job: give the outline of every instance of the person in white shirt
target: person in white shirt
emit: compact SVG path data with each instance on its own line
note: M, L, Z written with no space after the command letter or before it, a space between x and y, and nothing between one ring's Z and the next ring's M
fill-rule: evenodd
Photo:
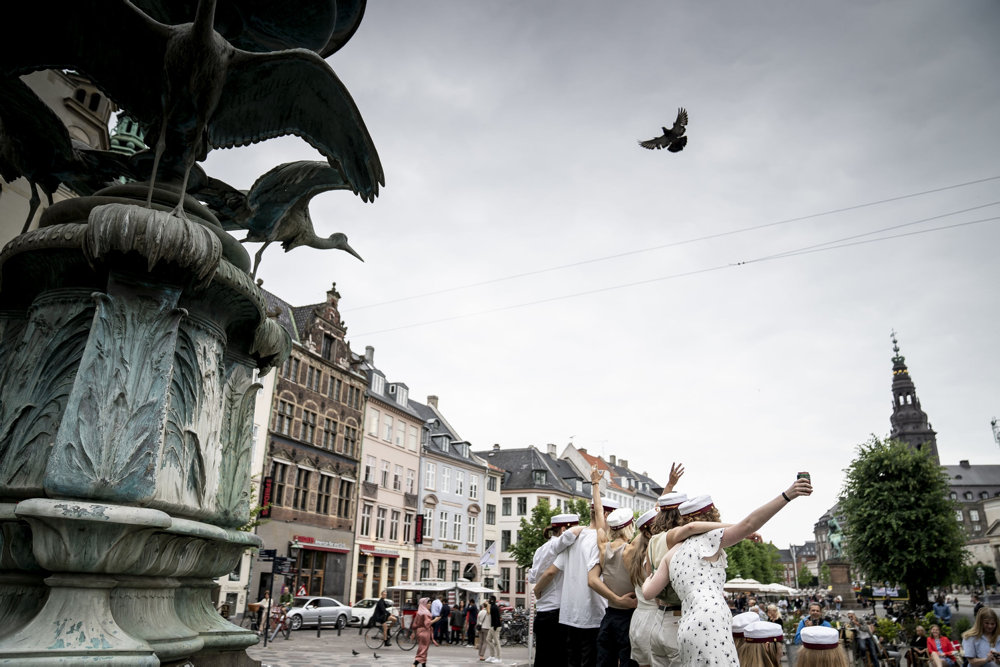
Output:
M549 540L535 551L532 566L527 575L529 583L533 584L536 598L536 613L533 626L535 638L535 664L539 667L565 667L567 652L566 636L568 630L559 623L559 609L561 605L563 572L566 560L565 550L573 544L582 530L577 514L567 513L554 515L551 520L551 526L545 530Z

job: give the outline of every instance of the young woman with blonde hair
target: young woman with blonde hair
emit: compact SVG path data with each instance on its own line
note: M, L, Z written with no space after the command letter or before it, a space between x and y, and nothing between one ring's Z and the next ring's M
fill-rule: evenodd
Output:
M962 648L964 656L972 667L977 667L981 665L996 665L1000 660L1000 622L995 611L988 607L982 607L976 615L973 627L962 634Z

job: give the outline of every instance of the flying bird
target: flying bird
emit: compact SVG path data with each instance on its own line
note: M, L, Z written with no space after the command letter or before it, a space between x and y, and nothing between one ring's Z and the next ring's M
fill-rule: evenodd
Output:
M663 135L644 141L639 141L639 145L647 149L659 149L666 148L670 152L679 152L686 146L687 140L685 134L688 121L688 115L686 109L679 107L676 119L671 129L662 126Z
M316 235L309 210L309 203L314 196L332 190L350 188L340 169L321 161L299 161L279 165L258 178L246 194L217 179L207 178L205 186L196 193L196 197L204 201L218 214L224 230L247 229L248 235L241 242L256 242L264 244L256 254L251 276L255 276L264 251L270 243L280 241L285 252L301 246L308 246L319 249L340 249L364 261L348 244L346 235L338 232L324 238Z
M313 51L298 49L254 53L236 48L214 29L216 0L199 0L193 22L171 26L158 22L126 0L105 3L98 13L87 3L60 3L60 21L49 21L50 3L26 3L20 21L4 21L0 29L0 41L19 46L0 55L0 74L15 74L45 68L75 69L90 77L108 96L150 128L146 142L155 145L154 176L161 178L160 165L181 184L181 200L173 212L183 214L183 195L193 163L204 159L210 149L238 147L292 133L303 138L343 172L351 190L365 201L373 200L385 178L373 141L350 94L327 63ZM101 47L103 39L115 42L114 49Z
M131 171L124 156L108 151L102 151L71 138L63 121L17 76L0 76L0 176L9 183L22 176L27 180L31 190L28 215L21 231L26 232L41 202L40 191L45 194L50 206L53 202L53 194L62 182L79 194L91 194L119 176L131 176Z

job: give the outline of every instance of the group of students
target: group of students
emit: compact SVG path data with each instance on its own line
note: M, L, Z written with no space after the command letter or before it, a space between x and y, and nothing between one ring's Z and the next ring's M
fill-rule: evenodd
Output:
M722 524L710 495L691 497L673 490L683 473L683 467L675 464L657 507L634 519L634 512L600 496L601 471L594 467L591 472L593 495L591 527L580 527L578 514L555 514L547 531L548 541L536 551L528 576L537 600L534 626L536 639L535 665L542 667L613 667L640 666L768 665L755 657L781 653L781 625L755 619L737 634L732 630L733 617L724 595L726 557L724 548L752 535L791 500L813 492L808 475L736 524Z

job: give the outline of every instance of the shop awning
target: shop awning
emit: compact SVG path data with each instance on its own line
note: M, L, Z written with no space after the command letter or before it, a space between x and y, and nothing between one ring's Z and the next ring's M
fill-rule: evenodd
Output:
M489 588L478 582L456 582L459 589L470 593L485 594L491 594L496 595L497 593L496 589Z
M399 552L391 549L384 549L374 545L359 544L359 551L366 555L389 558L399 558Z
M388 586L386 590L395 591L436 592L443 592L451 590L455 588L457 584L456 582L406 582L393 586Z
M336 553L351 553L347 544L338 542L331 542L319 540L308 536L303 536L295 535L289 547L314 550Z

